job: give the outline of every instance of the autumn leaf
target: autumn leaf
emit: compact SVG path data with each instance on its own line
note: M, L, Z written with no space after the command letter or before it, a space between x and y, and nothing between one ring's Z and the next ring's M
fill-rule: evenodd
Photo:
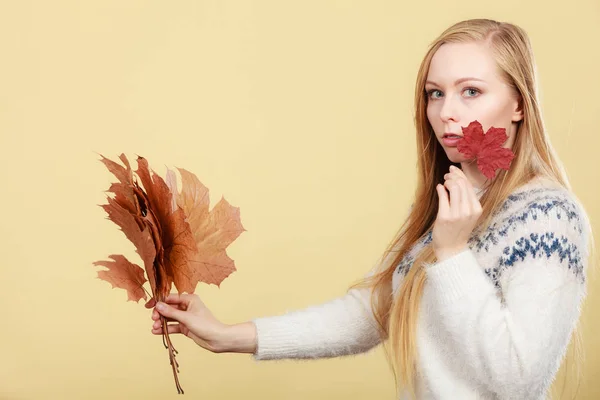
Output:
M92 264L106 267L109 270L102 270L97 272L99 278L111 283L113 288L118 287L126 290L128 294L128 301L138 302L142 298L146 300L147 298L143 285L146 281L143 269L137 265L130 262L123 255L110 255L109 257L114 261L97 261Z
M108 191L115 194L115 200L117 204L126 209L131 213L136 214L139 207L135 193L133 178L133 174L128 161L124 154L121 154L120 159L124 163L125 167L122 166L117 163L102 156L102 161L112 174L120 181L112 184Z
M226 255L226 248L245 230L240 223L239 208L231 206L224 198L209 212L208 188L202 185L195 175L183 169L179 169L182 176L182 192L177 192L177 178L174 171L168 170L166 181L149 168L147 160L139 155L137 159L138 168L135 173L141 182L141 186L134 177L134 173L125 155L119 156L123 166L104 157L100 160L119 181L112 183L108 191L115 194L114 198L108 197L108 203L100 206L106 211L109 219L119 226L128 239L132 242L144 264L144 270L121 255L111 255L112 261L98 261L93 264L104 266L109 270L98 271L98 277L111 283L113 287L124 288L128 293L128 300L137 301L147 298L142 284L148 280L152 291L152 299L157 302L165 299L174 285L179 292L193 293L198 282L218 285L235 270L234 261ZM164 344L168 351L178 393L184 393L177 376L179 370L175 356L177 352L170 339L166 319L161 317Z
M138 157L138 169L136 173L140 178L148 196L149 208L161 229L160 234L161 248L159 249L158 266L159 271L158 276L163 284L160 288L165 289L157 293L156 301L161 301L167 296L171 288L171 282L174 283L179 293L185 292L193 293L195 286L190 290L188 282L192 274L189 260L193 258L197 250L193 235L183 210L179 208L173 210L171 206L172 194L164 180L153 172L151 177L147 161L142 157Z
M156 249L152 234L152 230L148 223L144 221L144 214L147 212L141 189L133 180L133 176L128 161L122 153L121 159L127 167L125 168L103 157L102 161L115 176L119 179L119 183L113 183L108 191L115 193L115 198L107 197L108 204L101 205L108 215L109 219L119 226L128 239L134 244L136 251L142 260L152 289L153 294L155 290L154 263L156 255Z
M482 126L477 120L473 120L467 127L462 127L463 137L457 144L458 151L470 159L476 159L479 170L489 179L495 178L496 170L500 168L507 171L515 155L510 149L502 147L508 138L504 128L500 128L490 127L484 135Z
M245 229L242 225L240 219L239 208L233 207L223 197L209 213L209 191L198 179L195 175L184 169L178 167L182 180L182 190L178 191L175 173L171 170L167 170L167 183L176 200L176 205L185 213L187 222L190 226L198 250L189 260L184 280L182 279L180 290L192 292L199 281L220 286L221 282L236 270L234 262L226 253L226 249Z

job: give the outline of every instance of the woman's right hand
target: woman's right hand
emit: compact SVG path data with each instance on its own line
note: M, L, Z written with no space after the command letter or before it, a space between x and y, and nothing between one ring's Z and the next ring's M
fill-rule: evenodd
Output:
M152 312L152 318L154 321L152 328L152 333L156 335L163 335L163 329L160 315L166 317L168 322L168 334L176 334L180 333L190 338L200 346L205 349L217 353L225 351L223 340L225 339L228 325L224 324L214 317L214 316L197 295L193 294L182 294L172 293L167 296L164 302L156 303L153 298L145 304L146 308L154 308ZM170 321L175 321L175 324L169 324Z

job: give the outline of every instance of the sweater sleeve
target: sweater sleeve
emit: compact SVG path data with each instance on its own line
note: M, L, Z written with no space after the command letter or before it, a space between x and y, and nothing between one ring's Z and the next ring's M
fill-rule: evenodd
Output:
M371 307L371 288L352 288L344 295L322 304L309 306L305 309L290 311L281 315L261 317L252 319L257 331L257 351L251 356L255 360L286 359L310 359L338 357L366 352L381 343L381 339ZM377 268L377 264L365 275L368 276L374 274Z
M539 399L545 393L559 367L580 314L580 305L586 294L585 274L588 252L587 246L590 230L585 212L569 199L550 203L533 202L507 218L505 228L491 229L488 233L505 245L496 247L503 253L492 255L490 265L480 265L471 247L440 262L425 265L433 299L432 309L439 317L440 335L455 348L456 364L481 384L498 395L500 399Z

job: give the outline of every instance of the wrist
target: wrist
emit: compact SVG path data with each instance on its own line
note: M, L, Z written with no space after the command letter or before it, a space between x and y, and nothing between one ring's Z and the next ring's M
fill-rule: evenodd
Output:
M220 338L219 342L216 346L215 352L221 353L225 352L242 353L255 353L257 345L257 334L255 324L251 321L224 326Z

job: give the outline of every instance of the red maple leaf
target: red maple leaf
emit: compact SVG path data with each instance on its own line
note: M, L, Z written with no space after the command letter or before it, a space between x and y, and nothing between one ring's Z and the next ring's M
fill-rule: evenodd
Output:
M463 137L457 144L458 151L471 159L476 159L479 170L489 179L494 178L497 169L501 168L507 171L515 155L511 149L502 147L508 138L504 128L500 128L490 127L484 135L482 125L477 120L473 120L467 127L462 127Z

